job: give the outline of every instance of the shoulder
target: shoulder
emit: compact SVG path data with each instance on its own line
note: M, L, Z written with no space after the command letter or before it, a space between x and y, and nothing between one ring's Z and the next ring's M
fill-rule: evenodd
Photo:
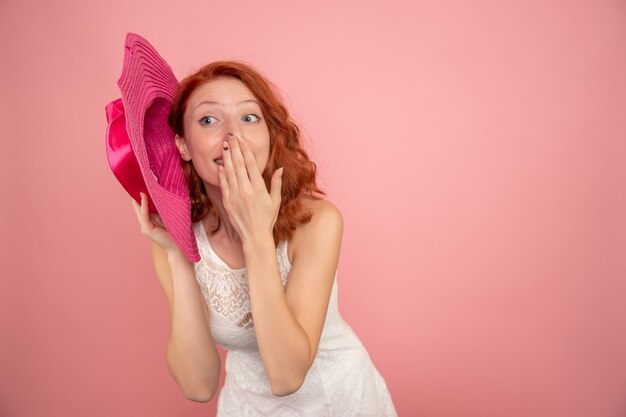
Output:
M343 217L341 212L337 206L327 199L324 198L320 199L306 196L301 199L303 206L308 209L312 215L311 219L308 223L300 225L295 232L304 235L308 235L314 231L312 230L342 227L343 225Z
M325 217L325 218L330 217L338 220L342 218L341 212L337 206L327 199L323 198L317 198L306 196L301 199L303 205L312 212L313 217L312 217L311 221L319 221L320 218Z
M309 222L298 226L294 232L290 245L293 259L297 256L299 249L305 246L311 246L316 241L340 241L343 233L343 216L339 208L329 200L324 198L320 199L308 196L304 196L301 201L304 207L311 212L312 216Z

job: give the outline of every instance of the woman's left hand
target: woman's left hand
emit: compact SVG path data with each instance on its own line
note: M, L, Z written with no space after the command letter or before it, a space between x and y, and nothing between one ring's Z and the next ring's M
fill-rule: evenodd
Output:
M282 167L275 171L271 179L270 192L268 193L265 183L252 152L245 141L238 136L229 136L228 142L223 143L223 160L224 166L219 168L218 172L224 207L228 214L230 222L238 233L242 242L267 234L271 235L278 216L281 202L282 172Z

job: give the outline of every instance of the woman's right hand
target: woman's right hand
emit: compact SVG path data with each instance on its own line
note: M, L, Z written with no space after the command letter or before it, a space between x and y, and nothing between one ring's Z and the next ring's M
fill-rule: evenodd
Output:
M162 219L158 213L149 213L147 197L143 192L140 192L141 198L141 206L139 206L135 200L130 198L140 224L140 228L142 233L156 243L162 247L168 252L180 250L168 231L164 226Z

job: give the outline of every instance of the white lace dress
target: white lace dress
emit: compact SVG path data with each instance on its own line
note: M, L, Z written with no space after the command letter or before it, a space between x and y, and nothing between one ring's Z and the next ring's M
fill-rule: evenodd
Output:
M218 397L217 417L281 417L285 416L310 417L398 417L384 379L375 367L360 340L339 314L337 303L337 274L334 282L326 319L316 357L300 389L292 394L281 397L273 395L259 354L251 312L246 269L232 269L213 251L208 241L202 221L193 224L201 258L195 265L196 277L205 300L210 310L212 336L217 343L227 350L225 363L226 379ZM291 266L287 256L287 240L278 243L277 256L282 282L285 287Z

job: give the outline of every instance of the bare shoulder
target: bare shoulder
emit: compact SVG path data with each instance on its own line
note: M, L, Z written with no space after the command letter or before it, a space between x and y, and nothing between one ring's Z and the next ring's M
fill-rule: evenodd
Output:
M295 230L294 235L299 234L300 236L310 234L312 230L318 228L331 227L343 222L342 214L337 206L327 199L323 198L320 199L308 196L306 196L301 199L303 205L311 212L312 216L311 220L307 223L301 225Z
M312 210L314 217L316 213L323 212L333 212L336 216L341 214L338 208L329 200L325 198L316 198L306 195L301 198L302 203L307 209Z
M334 234L343 234L343 217L341 212L337 206L327 199L323 198L316 198L308 196L303 196L301 201L304 207L310 211L312 215L311 219L308 223L299 225L294 232L291 242L289 242L289 257L293 260L297 255L299 247L302 247L302 243L323 235L330 237Z

